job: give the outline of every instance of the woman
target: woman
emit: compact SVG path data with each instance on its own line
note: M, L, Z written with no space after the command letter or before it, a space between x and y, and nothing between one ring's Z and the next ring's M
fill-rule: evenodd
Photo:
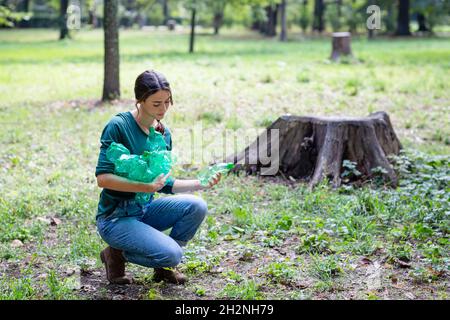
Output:
M132 181L114 174L114 164L107 159L106 150L113 141L122 144L130 150L131 154L141 155L146 149L146 143L151 125L164 136L168 151L172 149L171 131L161 123L169 107L173 103L170 85L161 73L154 71L145 71L136 78L135 85L136 110L120 113L111 119L102 132L100 152L96 172L98 186L103 189L100 195L96 219L98 232L102 238L109 246L100 253L101 259L105 265L107 278L111 283L127 284L133 281L125 275L125 261L148 267L154 268L154 281L164 280L173 283L184 283L187 278L173 267L179 264L183 253L182 248L193 237L207 213L207 206L204 200L192 195L177 195L153 200L154 191L172 194L210 188L219 182L221 175L217 174L211 180L208 187L201 187L199 180L183 180L171 178L170 173L165 176L161 175L152 183L145 183ZM149 203L142 205L134 200L137 192L152 193ZM169 237L161 231L172 228Z

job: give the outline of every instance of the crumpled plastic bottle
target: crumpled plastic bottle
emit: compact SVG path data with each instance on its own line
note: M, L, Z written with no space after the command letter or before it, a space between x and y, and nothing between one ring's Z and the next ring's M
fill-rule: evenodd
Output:
M156 131L154 127L150 127L149 132L149 134L147 140L147 150L148 148L149 152L167 150L167 145L163 136L160 132Z
M107 148L106 154L107 158L112 162L114 162L118 160L122 155L130 155L130 153L128 149L122 145L114 142L113 141L108 149Z
M149 183L153 182L160 174L166 175L171 169L175 162L175 158L171 151L167 150L167 145L162 134L156 131L151 126L147 142L147 148L151 151L144 151L143 155L134 155L123 145L113 141L105 153L108 160L114 163L115 167L115 174L122 176L134 181ZM135 200L140 203L147 203L150 199L152 193L137 193Z
M209 182L216 173L225 173L229 171L235 167L236 166L232 163L218 163L216 164L208 167L201 170L198 175L197 177L199 180L201 185L204 186L208 186Z

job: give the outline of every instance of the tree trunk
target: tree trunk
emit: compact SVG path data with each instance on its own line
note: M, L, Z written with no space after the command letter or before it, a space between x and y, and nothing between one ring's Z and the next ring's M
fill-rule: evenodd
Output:
M324 17L325 5L324 0L315 0L314 7L313 29L313 31L323 32L324 30Z
M251 30L257 31L255 30L261 30L261 22L259 16L259 6L251 6L251 17L252 21L251 26Z
M398 0L398 5L397 28L396 35L403 36L410 36L411 34L409 26L410 22L409 12L410 10L410 4L409 0Z
M69 31L67 25L67 11L69 0L61 0L60 3L60 33L59 40L62 40L69 36Z
M193 53L194 51L195 32L196 9L192 9L191 23L191 27L190 40L189 53Z
M29 8L30 1L28 0L24 0L18 7L18 11L23 12L29 12L30 10L30 6ZM21 19L21 20L17 22L16 26L20 28L28 28L30 24L29 25L29 20ZM1 0L0 2L1 4Z
M223 21L224 14L223 11L221 12L216 12L214 15L213 23L214 29L214 35L218 35L219 34L219 30L222 25Z
M170 19L168 3L168 0L163 0L162 6L163 6L164 23L164 25L166 25L168 20Z
M280 41L286 41L287 39L287 22L286 20L287 0L282 0L281 5L280 3L281 19L281 28Z
M118 8L118 0L107 0L104 5L104 80L102 100L104 101L117 99L120 98L120 88L119 65L120 61L119 50L118 22L117 18Z
M262 175L268 164L276 169L272 175L279 174L308 182L312 188L325 178L329 178L332 182L334 187L340 186L343 181L341 176L344 171L343 160L354 162L361 175L352 177L352 182L358 179L364 180L372 177L376 174L373 169L382 168L381 176L393 186L398 185L397 177L387 158L388 155L397 155L402 147L394 131L388 115L384 112L376 112L364 118L330 117L305 117L286 115L279 118L271 125L251 144L239 153L228 156L224 161L236 163L235 171L245 169L247 173L255 173L259 170ZM278 129L278 141L265 138L274 134L271 129ZM271 159L270 164L260 158L270 154Z
M279 6L278 4L276 5L270 5L265 8L267 18L267 22L262 24L262 27L261 32L267 36L272 37L272 36L276 36L277 16Z
M351 48L351 34L348 32L338 32L332 34L332 52L330 58L331 60L336 61L341 57L339 56L350 56L352 55Z
M302 3L301 15L300 20L300 25L303 33L305 34L308 27L308 17L307 6L308 2L307 0L303 0Z
M21 5L19 5L19 11L25 12L29 12L29 5L30 1L29 0L25 0L21 2Z
M417 20L419 27L417 31L420 32L426 32L431 31L427 28L426 23L426 19L424 14L420 13L418 13L417 16Z
M97 5L95 0L94 2L93 0L92 5L89 9L89 18L88 23L92 25L92 28L98 28L100 27L98 19L96 12L97 12Z

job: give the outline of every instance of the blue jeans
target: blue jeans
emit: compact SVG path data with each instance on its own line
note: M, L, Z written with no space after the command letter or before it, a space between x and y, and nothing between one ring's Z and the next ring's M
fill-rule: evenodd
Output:
M195 234L207 214L207 204L202 198L192 195L175 195L148 201L144 206L133 200L122 201L114 211L108 216L98 216L97 221L97 229L102 239L112 247L123 251L124 258L129 262L148 267L156 268L177 266L180 262L183 252L182 248ZM161 232L170 228L172 228L169 236Z

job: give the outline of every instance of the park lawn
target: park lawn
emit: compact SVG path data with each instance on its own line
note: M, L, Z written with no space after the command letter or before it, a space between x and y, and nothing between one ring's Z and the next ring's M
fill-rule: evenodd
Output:
M450 40L441 38L395 40L384 38L369 42L365 38L353 39L353 50L358 62L329 63L330 41L326 38L305 39L296 34L286 43L265 39L251 33L226 31L218 38L205 33L197 37L196 54L188 55L188 34L129 30L120 32L122 101L100 106L94 104L101 95L103 71L102 33L98 30L77 32L72 40L57 42L57 31L39 30L14 30L0 32L0 140L2 151L0 157L0 298L19 299L103 299L181 299L185 298L282 299L448 299L449 255L449 126ZM187 248L182 268L190 277L189 283L182 287L150 282L152 270L130 265L129 270L138 281L125 289L107 284L98 254L105 245L95 231L95 215L99 191L94 176L101 130L114 113L133 109L133 86L136 75L150 67L163 72L171 82L175 102L165 122L172 129L175 151L181 155L189 152L186 131L202 121L204 129L252 130L256 134L282 114L364 116L379 110L387 111L406 152L395 162L403 181L398 189L390 190L373 181L373 187L357 188L347 186L334 190L323 184L311 192L303 185L252 176L228 176L212 190L199 193L208 203L209 215L196 236ZM177 166L175 176L181 178L194 177L201 162L188 166ZM194 146L195 155L218 146L207 140L203 146Z

